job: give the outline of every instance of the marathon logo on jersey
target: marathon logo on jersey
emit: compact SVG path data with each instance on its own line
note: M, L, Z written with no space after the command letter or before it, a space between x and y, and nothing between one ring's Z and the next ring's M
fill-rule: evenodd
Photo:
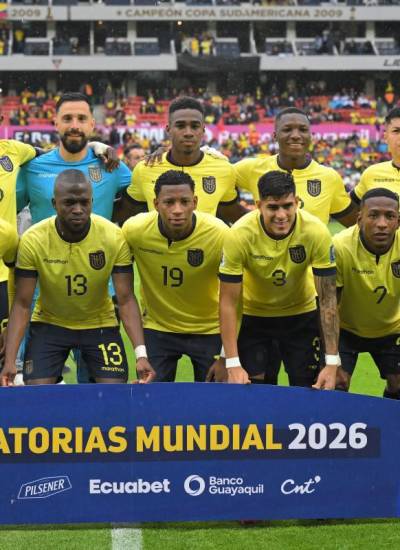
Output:
M100 166L89 166L88 169L88 173L89 177L92 182L97 183L101 181L102 177L102 171Z
M306 253L305 249L303 245L296 245L298 246L289 247L289 252L291 260L295 263L299 264L305 261L306 257Z
M400 260L391 263L391 267L394 277L399 278L400 278Z
M194 267L200 266L203 263L204 259L204 254L203 250L199 249L189 249L187 252L187 259L189 264Z
M202 177L202 182L203 188L206 193L211 194L215 192L216 188L216 178L213 176Z
M41 499L50 497L73 488L68 476L55 476L53 477L42 478L25 483L21 486L17 497L19 500L36 499Z
M9 156L3 156L1 157L0 158L0 164L3 169L8 172L12 172L13 170L13 164Z
M101 269L105 266L106 260L104 251L100 250L97 250L99 251L89 253L89 262L91 267L96 270L100 270Z
M310 195L314 197L320 195L321 191L321 180L315 179L311 180L307 180L307 190L309 194Z

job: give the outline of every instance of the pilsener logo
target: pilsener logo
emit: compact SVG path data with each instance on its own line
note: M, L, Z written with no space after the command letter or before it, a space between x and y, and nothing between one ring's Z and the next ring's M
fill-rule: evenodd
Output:
M68 490L72 488L72 486L68 476L56 476L52 477L42 478L25 483L21 487L18 494L18 499L32 499L47 498Z
M205 480L201 477L197 475L190 475L185 479L184 484L184 489L186 493L192 496L199 496L204 492L205 488Z

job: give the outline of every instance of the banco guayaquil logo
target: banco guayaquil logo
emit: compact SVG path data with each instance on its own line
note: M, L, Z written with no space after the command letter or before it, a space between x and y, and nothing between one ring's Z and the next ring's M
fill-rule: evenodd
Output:
M204 492L206 484L204 479L198 475L190 475L185 479L184 484L184 489L186 493L192 496L199 496Z
M73 488L68 476L52 476L54 477L49 477L33 480L22 485L20 488L17 498L21 500L28 499L41 499L50 497Z

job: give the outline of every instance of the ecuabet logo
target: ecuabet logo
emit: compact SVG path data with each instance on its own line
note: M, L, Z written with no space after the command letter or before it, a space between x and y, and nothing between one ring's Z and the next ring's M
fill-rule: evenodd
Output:
M47 498L68 490L73 488L68 476L55 476L53 477L42 478L25 483L21 487L18 494L18 499L34 499Z
M197 475L190 475L185 479L184 484L184 489L186 493L192 496L199 496L204 492L206 484L204 479Z

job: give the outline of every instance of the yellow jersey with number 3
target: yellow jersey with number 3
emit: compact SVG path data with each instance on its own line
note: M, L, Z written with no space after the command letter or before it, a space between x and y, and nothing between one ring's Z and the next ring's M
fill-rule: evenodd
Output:
M100 216L92 214L89 232L83 240L73 243L63 240L56 229L55 216L44 220L32 226L22 235L17 258L17 275L23 277L38 277L40 292L32 316L32 320L56 325L71 329L89 329L114 326L118 325L112 300L108 292L108 282L112 273L133 271L129 248L123 237L121 229L111 222Z
M215 216L219 202L228 203L237 201L237 191L235 186L236 176L233 167L227 159L217 158L205 153L199 162L190 166L177 166L170 161L167 153L165 153L161 162L151 167L145 165L144 161L139 162L133 170L131 183L127 190L127 195L136 202L146 203L149 211L154 210L154 184L158 177L163 173L170 170L182 171L190 175L195 183L195 194L198 198L197 210L211 214Z
M219 272L220 280L228 282L243 282L243 314L264 317L279 317L296 315L316 310L315 287L309 272L310 265L314 274L318 276L335 275L335 263L331 236L326 226L314 216L302 210L297 211L295 226L288 236L279 240L271 238L266 232L261 215L258 209L244 216L233 225L225 238L222 261Z
M221 260L224 235L230 230L222 221L208 214L197 212L193 213L193 230L189 236L179 241L170 241L163 233L161 221L157 212L136 215L125 222L122 229L138 267L141 283L143 322L144 327L164 332L195 334L219 334L218 307L218 267Z
M400 236L397 230L393 245L386 254L377 256L366 249L361 240L359 226L353 226L337 234L333 238L335 248L337 265L337 287L342 288L339 307L340 327L365 338L377 338L400 333Z
M0 219L5 220L15 228L17 227L16 216L17 216L16 207L16 180L20 166L32 159L36 156L36 150L30 145L22 143L15 140L0 140ZM8 270L0 259L0 281L5 281L8 277Z
M345 189L341 176L333 169L320 164L312 160L305 168L291 170L296 186L296 194L301 200L300 207L319 218L324 224L328 224L330 215L343 215L351 205L351 200ZM278 165L278 155L267 157L243 159L234 165L237 176L237 186L251 192L255 200L259 197L257 184L260 177L267 172L276 170L286 171Z

